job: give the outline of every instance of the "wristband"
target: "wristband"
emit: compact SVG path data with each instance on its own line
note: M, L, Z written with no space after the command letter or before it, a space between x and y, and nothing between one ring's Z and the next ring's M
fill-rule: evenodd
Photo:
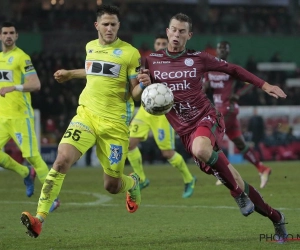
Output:
M22 85L15 85L15 90L18 91L23 92L24 86Z
M141 89L143 90L148 86L145 86L141 81L139 84Z

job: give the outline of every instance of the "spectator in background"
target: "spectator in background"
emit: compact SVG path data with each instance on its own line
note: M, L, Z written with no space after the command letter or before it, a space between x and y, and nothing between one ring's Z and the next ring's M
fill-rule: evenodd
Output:
M252 142L253 140L255 150L259 153L261 161L262 159L263 161L263 155L260 149L259 143L263 141L265 133L265 126L264 121L262 116L258 115L258 112L256 107L254 107L253 111L253 115L249 120L248 126L248 130L251 134Z
M250 72L254 74L258 73L257 72L257 63L253 55L250 55L247 60L245 68Z

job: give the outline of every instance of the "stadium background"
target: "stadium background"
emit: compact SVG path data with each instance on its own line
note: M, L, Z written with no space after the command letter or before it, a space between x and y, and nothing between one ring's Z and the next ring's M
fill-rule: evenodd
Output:
M278 100L270 98L258 89L254 89L241 98L240 103L241 109L240 118L246 140L252 145L251 134L248 130L248 122L253 114L253 107L257 107L259 115L264 116L265 126L265 136L260 143L266 160L295 160L300 159L300 78L300 59L298 49L300 42L300 2L296 0L263 0L259 1L249 0L189 0L174 1L165 0L121 1L103 1L103 3L119 5L122 12L120 34L120 38L131 43L139 49L142 55L148 54L152 49L153 38L158 33L165 32L169 18L178 12L184 12L192 17L194 25L194 38L187 44L190 48L201 50L214 54L216 43L221 40L228 40L231 44L231 54L228 61L239 64L273 84L279 85L284 89L288 96L287 100ZM95 39L97 35L93 27L96 6L101 4L102 0L39 0L0 0L0 21L11 20L16 24L20 35L17 45L31 56L36 69L42 83L42 91L32 94L33 107L40 112L41 148L43 156L50 165L55 158L57 145L69 121L76 111L78 96L84 86L85 82L81 80L75 80L64 85L57 84L53 78L53 73L60 68L70 69L83 67L85 43L92 39ZM163 161L159 151L154 145L154 140L150 140L140 145L144 161L150 163L159 163ZM225 139L224 148L233 162L239 162L243 160L230 142ZM7 152L14 156L17 160L22 161L20 153L13 144L9 143L6 148ZM177 139L177 148L189 162L189 158ZM85 165L84 157L77 165ZM92 161L92 165L98 165L97 161Z

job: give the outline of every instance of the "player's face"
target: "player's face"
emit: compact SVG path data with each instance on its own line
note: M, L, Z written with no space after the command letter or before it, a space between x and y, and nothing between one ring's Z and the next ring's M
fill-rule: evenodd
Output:
M18 35L14 27L2 27L1 32L1 33L0 37L3 45L7 48L12 47L14 46L16 41L18 37Z
M96 23L95 21L95 26L98 32L100 43L103 45L111 44L113 42L117 39L117 35L120 25L120 23L117 16L115 15L114 15L105 14L100 17L99 16Z
M169 25L169 28L167 28L167 34L169 43L168 44L168 48L171 52L182 51L184 50L187 42L192 36L192 32L189 32L189 26L188 22L181 22L175 19L172 19Z
M164 38L157 38L154 43L154 47L155 51L159 51L158 50L166 48L168 43L168 40Z
M221 59L226 60L229 54L230 50L230 48L228 44L226 43L219 43L218 42L216 51L217 53L217 57Z

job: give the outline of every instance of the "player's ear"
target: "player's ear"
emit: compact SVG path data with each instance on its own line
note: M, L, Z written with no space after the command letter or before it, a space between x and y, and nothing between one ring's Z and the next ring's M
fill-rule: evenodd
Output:
M193 32L189 32L189 36L188 40L190 40L192 38Z
M96 30L98 30L98 22L94 22L94 27L95 25Z
M16 33L16 41L18 38L18 33Z

